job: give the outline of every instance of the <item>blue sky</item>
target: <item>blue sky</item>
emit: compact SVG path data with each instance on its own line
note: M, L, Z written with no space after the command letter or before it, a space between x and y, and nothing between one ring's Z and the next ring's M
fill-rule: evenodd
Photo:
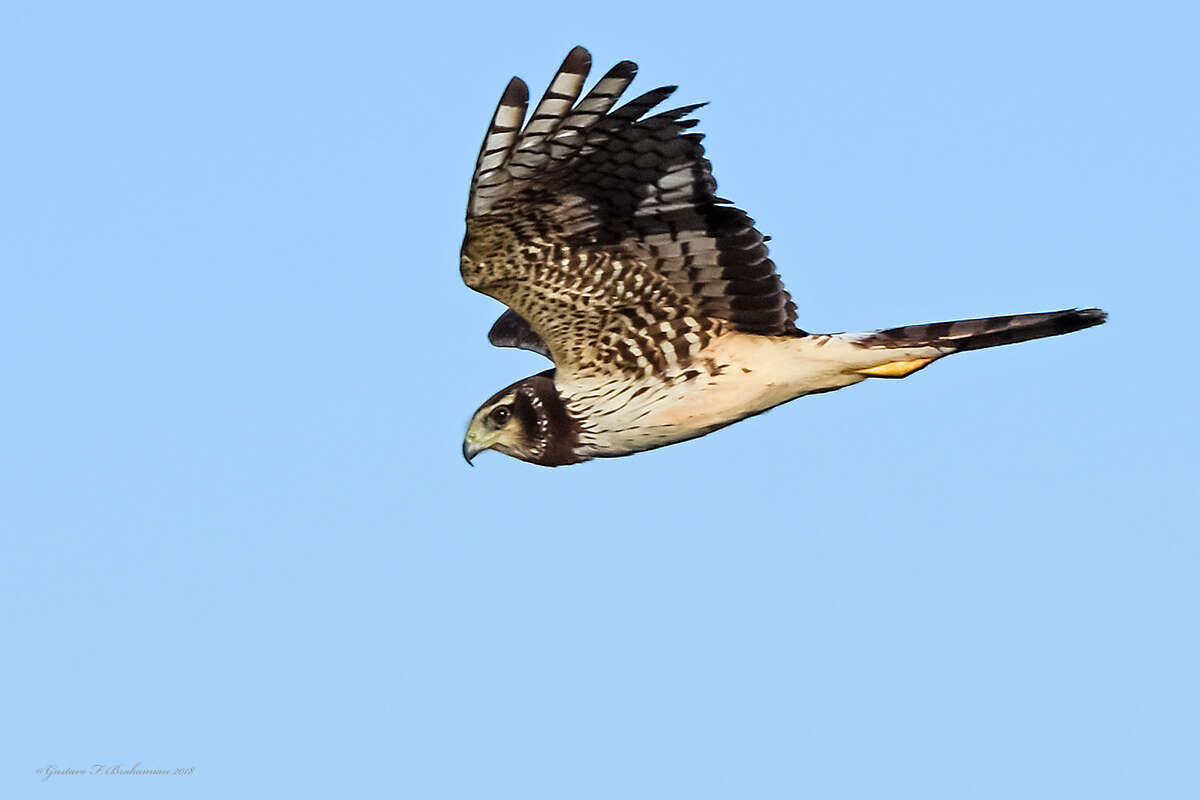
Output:
M5 374L0 506L6 663L0 791L5 797L908 798L1195 798L1198 794L1196 451L1194 340L1200 209L1197 12L1184 4L717 4L573 5L217 4L10 3L0 15L4 167L0 206L0 358ZM1111 323L1076 335L951 358L905 381L878 381L802 400L697 441L627 458L550 471L487 453L469 470L458 449L469 414L498 388L546 366L536 355L490 348L484 336L501 307L461 286L456 265L468 179L487 119L509 76L521 74L537 94L573 44L589 46L598 71L625 57L642 65L636 89L677 82L679 103L712 101L699 115L721 191L756 217L809 331L838 331L1077 306L1104 306ZM36 769L139 763L148 768L196 767L190 777L37 776Z

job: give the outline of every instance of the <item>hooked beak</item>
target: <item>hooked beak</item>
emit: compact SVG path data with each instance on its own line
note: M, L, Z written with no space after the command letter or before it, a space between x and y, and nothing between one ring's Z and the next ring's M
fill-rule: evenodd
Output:
M487 448L475 445L469 438L463 440L462 450L464 458L469 465L473 466L472 461L477 454Z

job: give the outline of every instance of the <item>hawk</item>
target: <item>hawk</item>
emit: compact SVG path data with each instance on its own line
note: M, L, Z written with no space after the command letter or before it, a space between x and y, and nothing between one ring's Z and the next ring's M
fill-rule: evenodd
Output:
M538 465L555 466L630 454L698 437L806 394L839 389L872 378L902 378L949 354L1073 332L1105 322L1105 312L1092 308L933 323L860 333L810 334L795 326L796 309L768 255L766 240L745 213L714 194L716 185L691 114L702 104L649 113L675 91L673 86L654 89L614 108L636 74L636 64L623 60L582 94L592 58L579 46L569 53L527 122L528 89L515 76L504 91L482 144L471 183L460 269L465 284L509 306L488 334L493 345L528 349L551 358L554 368L515 383L492 396L473 414L462 448L467 461L488 448Z

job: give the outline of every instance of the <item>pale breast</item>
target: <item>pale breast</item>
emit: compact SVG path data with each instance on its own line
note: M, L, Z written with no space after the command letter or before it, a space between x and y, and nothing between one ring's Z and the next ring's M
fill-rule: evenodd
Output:
M584 421L580 444L592 455L609 455L648 449L700 435L808 393L849 385L864 378L845 371L844 360L811 341L814 337L772 337L731 332L718 337L692 359L687 368L633 379L612 375L591 385L586 381L559 385L572 415Z

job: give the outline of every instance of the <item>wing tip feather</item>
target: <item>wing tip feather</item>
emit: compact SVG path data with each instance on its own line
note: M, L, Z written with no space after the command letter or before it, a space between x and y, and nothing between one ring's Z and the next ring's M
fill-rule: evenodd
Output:
M576 74L587 75L590 70L592 60L590 52L582 46L577 45L570 50L560 67L559 72L567 72Z
M607 78L614 78L628 80L632 80L636 75L638 70L638 66L635 62L628 60L622 60L612 67L605 76Z
M519 77L515 76L508 83L500 100L500 105L505 106L522 106L527 104L529 95L527 84Z

